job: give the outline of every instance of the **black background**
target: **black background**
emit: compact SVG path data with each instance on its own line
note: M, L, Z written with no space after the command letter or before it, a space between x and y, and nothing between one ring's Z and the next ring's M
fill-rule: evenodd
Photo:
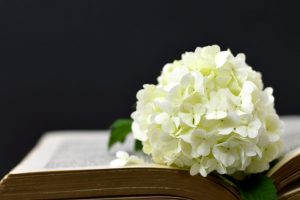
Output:
M262 71L265 85L274 87L277 111L281 114L300 114L299 77L300 47L299 6L289 1L237 1L233 2L229 1L142 1L109 0L101 1L0 1L0 149L0 177L16 164L34 144L41 134L46 131L61 129L106 129L114 119L129 116L133 109L136 91L140 89L143 83L154 83L164 64L180 57L181 53L194 50L198 46L218 44L224 49L230 48L233 53L244 52L247 56L247 62L257 70Z

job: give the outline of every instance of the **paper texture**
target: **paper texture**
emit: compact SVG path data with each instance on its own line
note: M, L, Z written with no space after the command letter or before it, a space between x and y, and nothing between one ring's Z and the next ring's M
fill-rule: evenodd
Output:
M109 151L107 147L108 141L108 131L59 131L55 132L50 132L44 135L33 150L25 158L11 173L17 173L39 171L64 170L73 169L79 169L108 168L111 160L115 159L115 154L117 150L124 150L128 152L132 152L134 142L132 137L128 138L123 145L117 144Z
M300 117L298 116L285 116L280 118L285 122L285 132L282 136L283 141L284 141L286 152L288 152L299 147L300 147Z

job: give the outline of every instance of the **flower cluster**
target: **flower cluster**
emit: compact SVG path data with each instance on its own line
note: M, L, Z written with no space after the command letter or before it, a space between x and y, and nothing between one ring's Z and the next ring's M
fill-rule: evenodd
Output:
M199 173L204 176L216 170L219 174L234 174L235 172L258 173L268 169L271 161L278 157L282 149L280 135L282 131L282 124L274 108L274 100L272 87L264 89L260 73L256 72L246 63L244 54L233 55L229 50L221 51L219 46L214 45L201 48L196 48L195 52L187 52L183 54L181 59L165 65L156 85L146 84L137 94L137 109L130 115L133 119L132 130L135 138L143 142L143 150L146 154L151 155L154 162L189 169L192 176Z

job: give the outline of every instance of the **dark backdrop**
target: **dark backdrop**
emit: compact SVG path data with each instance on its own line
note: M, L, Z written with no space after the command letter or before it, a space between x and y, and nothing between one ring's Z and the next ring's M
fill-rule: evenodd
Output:
M136 91L140 89L143 83L154 83L164 64L180 57L181 53L193 50L198 46L218 44L224 49L230 48L234 53L242 52L246 53L248 63L263 74L265 85L275 88L276 106L280 114L300 114L299 60L300 56L299 6L287 1L235 1L180 1L128 1L123 0L91 1L0 1L0 149L0 177L17 163L34 144L41 134L46 131L61 129L106 129L114 119L129 116L133 109Z

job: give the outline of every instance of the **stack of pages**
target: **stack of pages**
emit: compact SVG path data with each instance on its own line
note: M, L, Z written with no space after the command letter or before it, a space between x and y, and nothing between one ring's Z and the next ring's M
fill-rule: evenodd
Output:
M205 178L199 176L190 176L189 172L174 168L155 164L150 162L143 165L119 168L111 168L110 163L115 157L116 150L132 151L133 140L129 138L124 145L117 145L111 151L107 151L108 131L63 131L59 132L52 132L44 135L35 147L16 168L3 178L0 184L0 200L38 199L195 199L214 200L219 199L226 200L241 199L237 190L228 184L213 176L209 176ZM298 146L300 143L300 135L299 131L300 118L292 117L283 118L286 123L286 133L283 138L286 144L286 153L281 159L270 171L268 175L272 177L275 181L278 192L281 199L289 199L293 200L300 199L300 149Z

